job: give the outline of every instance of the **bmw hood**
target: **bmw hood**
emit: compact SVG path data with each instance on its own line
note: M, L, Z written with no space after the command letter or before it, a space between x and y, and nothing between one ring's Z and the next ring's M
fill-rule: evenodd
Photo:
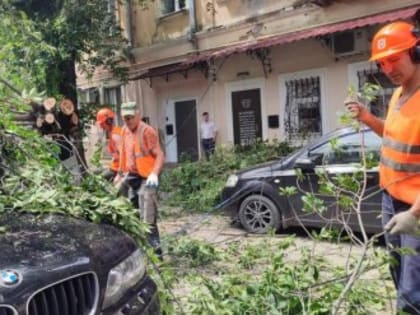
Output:
M97 224L63 215L51 215L37 216L30 214L15 213L0 215L0 226L3 231L0 235L0 250L1 254L0 265L0 270L7 268L18 268L22 269L38 266L48 267L52 269L56 267L84 261L88 263L94 262L100 265L115 265L120 260L135 250L136 246L133 240L124 233L112 226L103 224Z

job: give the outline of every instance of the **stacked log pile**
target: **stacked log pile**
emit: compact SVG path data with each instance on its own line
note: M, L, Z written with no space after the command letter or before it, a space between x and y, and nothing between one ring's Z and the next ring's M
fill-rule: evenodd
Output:
M65 98L58 103L54 97L45 98L42 103L35 102L32 100L25 100L30 106L32 110L28 112L20 112L14 111L15 121L22 125L35 128L40 131L42 135L53 134L62 134L67 136L72 134L74 130L79 124L79 117L75 111L75 107L72 101Z

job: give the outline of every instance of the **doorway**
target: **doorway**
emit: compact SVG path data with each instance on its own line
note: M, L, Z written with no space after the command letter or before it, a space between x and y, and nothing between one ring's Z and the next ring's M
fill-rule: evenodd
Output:
M166 158L167 162L178 162L188 160L193 161L197 161L199 157L198 135L196 101L191 99L187 100L171 102L167 111L167 122L165 130L166 138Z

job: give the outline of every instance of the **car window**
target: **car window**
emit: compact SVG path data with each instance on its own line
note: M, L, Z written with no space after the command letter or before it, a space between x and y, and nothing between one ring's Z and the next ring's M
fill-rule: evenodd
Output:
M308 156L316 165L327 164L337 164L360 163L362 155L362 133L352 133L354 134L347 135L337 138L318 147L313 150L309 151ZM367 154L373 154L375 159L379 159L379 153L382 140L381 138L371 131L363 132L363 145Z

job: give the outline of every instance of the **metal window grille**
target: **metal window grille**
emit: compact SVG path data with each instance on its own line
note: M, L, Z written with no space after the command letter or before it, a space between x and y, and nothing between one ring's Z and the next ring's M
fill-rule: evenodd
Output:
M369 83L379 85L382 89L378 93L377 97L374 101L370 102L365 102L368 107L372 113L379 117L384 118L386 115L388 107L388 103L396 86L391 82L387 78L384 74L377 69L373 68L362 70L357 72L358 82L358 87L360 91L365 83Z
M322 133L321 108L320 77L307 77L309 78L298 79L286 81L286 90L287 96L286 100L284 126L285 124L285 130L288 136L289 140L310 138L320 136Z

